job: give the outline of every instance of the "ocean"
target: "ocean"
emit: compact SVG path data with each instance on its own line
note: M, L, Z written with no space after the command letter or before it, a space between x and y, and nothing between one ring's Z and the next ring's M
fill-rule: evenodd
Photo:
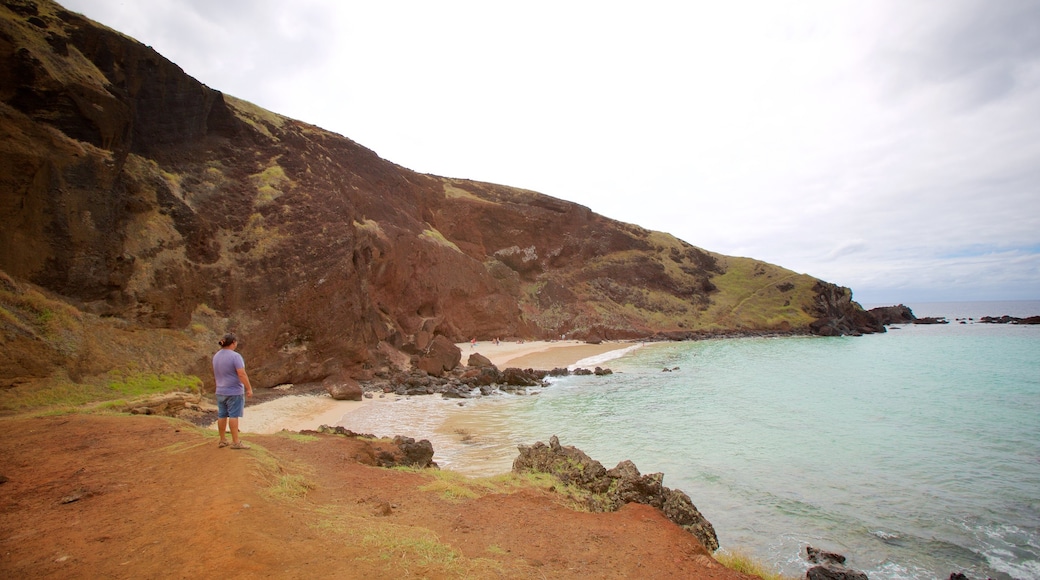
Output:
M517 447L557 435L563 445L575 445L608 467L630 458L643 473L664 472L664 485L684 490L716 529L723 550L740 550L788 575L804 577L806 544L846 554L849 565L876 579L937 579L959 571L971 578L1040 578L1040 326L991 325L953 319L1007 315L1023 317L1040 314L1040 301L909 304L917 316L947 316L949 325L896 325L883 334L854 337L749 338L635 345L615 358L582 361L581 366L609 366L613 376L565 377L527 395L501 395L463 401L417 396L388 405L367 405L340 423L356 431L382 435L405 434L432 440L440 466L475 475L508 472Z

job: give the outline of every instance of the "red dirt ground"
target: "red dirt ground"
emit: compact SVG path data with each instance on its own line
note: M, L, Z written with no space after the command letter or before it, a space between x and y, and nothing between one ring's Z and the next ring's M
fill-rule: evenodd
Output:
M426 474L369 466L378 443L322 434L313 440L282 435L250 436L251 450L217 449L216 434L177 420L138 416L66 415L0 420L0 484L0 578L401 578L652 578L749 579L716 563L694 538L650 507L630 504L619 512L606 514L581 513L564 508L551 493L535 489L450 502L438 492L419 489L432 481ZM273 493L274 485L285 475L302 477L312 488L304 497L288 498Z

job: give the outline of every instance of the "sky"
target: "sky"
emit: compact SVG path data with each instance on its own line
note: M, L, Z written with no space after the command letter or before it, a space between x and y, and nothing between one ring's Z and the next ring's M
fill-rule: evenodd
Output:
M962 300L1040 300L1040 0L880 0L574 1L220 0L65 0L62 5L143 42L211 88L348 137L393 162L419 172L523 187L587 206L601 215L668 233L711 252L756 258L851 288L862 305Z

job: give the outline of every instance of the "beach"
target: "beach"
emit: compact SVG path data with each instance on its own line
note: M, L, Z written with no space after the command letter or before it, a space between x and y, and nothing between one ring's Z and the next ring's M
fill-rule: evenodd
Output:
M248 406L240 422L240 432L248 434L270 434L285 430L293 432L316 429L323 425L334 426L341 422L345 414L358 410L362 405L379 404L396 400L395 395L358 401L338 401L326 394L316 395L289 395L273 400ZM631 347L633 343L617 342L590 344L579 341L525 341L521 342L479 342L475 345L468 343L459 343L463 366L471 354L478 353L486 357L500 369L512 367L548 370L561 367L569 367L582 360L617 350Z
M597 344L591 344L580 341L525 341L523 342L478 342L475 346L468 343L456 344L462 352L464 365L470 354L476 353L487 357L499 370L511 367L527 369L550 370L556 368L569 367L582 360L617 350L631 347L634 343L624 342L605 342Z

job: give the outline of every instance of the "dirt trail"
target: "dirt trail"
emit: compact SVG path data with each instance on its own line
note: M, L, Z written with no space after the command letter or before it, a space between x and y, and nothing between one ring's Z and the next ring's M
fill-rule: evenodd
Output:
M0 578L194 578L217 575L232 578L704 578L747 578L718 565L692 537L649 507L633 505L613 514L576 513L560 506L547 491L530 490L451 502L423 487L431 482L427 475L372 467L376 443L323 435L313 440L283 435L249 436L253 450L217 449L215 434L176 420L147 417L71 415L0 421L0 499ZM287 498L277 491L302 480L312 489L303 497Z

